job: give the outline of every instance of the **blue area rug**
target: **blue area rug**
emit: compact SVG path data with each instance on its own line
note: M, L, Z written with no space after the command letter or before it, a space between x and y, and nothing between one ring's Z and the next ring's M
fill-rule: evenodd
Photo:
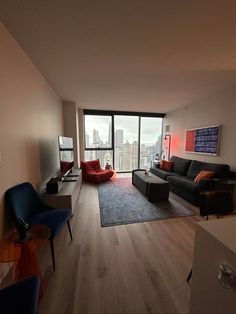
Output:
M116 225L126 224L149 221L180 217L193 215L194 214L172 198L168 202L150 203L146 198L136 187L132 185L132 178L116 178L116 179L107 181L107 182L99 184L98 189L101 223L101 227Z

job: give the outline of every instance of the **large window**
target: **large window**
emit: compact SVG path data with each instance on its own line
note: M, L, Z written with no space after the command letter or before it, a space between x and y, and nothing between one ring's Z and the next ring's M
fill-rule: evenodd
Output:
M139 116L132 116L114 115L114 134L115 142L114 140L115 156L115 169L118 171L131 171L138 168L138 153L139 131Z
M157 153L160 156L162 145L162 119L158 118L148 117L141 117L140 134L140 168L149 168Z
M99 159L102 167L105 167L106 163L111 164L114 169L120 172L126 172L138 168L150 168L152 160L154 159L156 155L161 153L162 133L162 122L163 114L150 114L150 116L146 113L104 112L85 110L84 112L85 132L84 136L85 142L85 160Z

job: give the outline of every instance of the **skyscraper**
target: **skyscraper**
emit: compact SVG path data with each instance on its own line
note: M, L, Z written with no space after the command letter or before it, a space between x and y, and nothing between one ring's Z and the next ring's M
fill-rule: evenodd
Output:
M93 144L97 146L98 146L100 142L99 131L98 132L95 128L93 131Z
M85 137L86 139L86 147L90 147L90 143L89 134L86 133Z
M156 154L157 152L160 156L161 155L162 143L162 135L160 135L159 134L158 139L156 142L156 146L155 144L156 148Z
M115 132L115 146L118 147L122 147L124 138L124 130L120 129L117 129Z

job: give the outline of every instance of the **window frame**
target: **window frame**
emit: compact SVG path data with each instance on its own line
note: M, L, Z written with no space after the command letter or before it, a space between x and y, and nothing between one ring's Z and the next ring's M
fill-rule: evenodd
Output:
M83 129L84 135L83 134L84 143L84 151L112 151L113 160L112 161L113 165L115 165L115 150L114 135L115 137L114 130L115 126L114 125L114 116L118 115L121 116L121 115L128 116L136 116L139 118L138 125L138 168L140 165L140 146L141 124L141 118L144 117L162 118L162 131L163 129L163 118L165 117L165 113L159 113L137 112L123 111L119 111L97 110L85 109L83 110L84 130ZM111 148L87 148L86 145L86 135L85 128L86 130L85 121L85 117L86 115L101 116L111 116ZM127 173L132 171L117 171L120 172L125 172ZM163 137L163 131L162 133L162 139Z

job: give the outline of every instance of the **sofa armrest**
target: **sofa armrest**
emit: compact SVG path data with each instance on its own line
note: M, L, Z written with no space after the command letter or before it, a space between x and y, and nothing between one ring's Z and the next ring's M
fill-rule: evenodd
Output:
M198 185L199 187L199 191L201 192L205 191L214 190L214 188L215 184L214 179L203 179L199 181Z
M137 171L146 171L148 169L135 169L131 171L133 172L132 173L136 172Z
M217 178L214 178L210 179L204 179L200 180L198 184L199 190L200 193L205 191L216 190L214 191L221 190L228 190L233 191L233 186L235 185L225 183L225 180L224 180Z

